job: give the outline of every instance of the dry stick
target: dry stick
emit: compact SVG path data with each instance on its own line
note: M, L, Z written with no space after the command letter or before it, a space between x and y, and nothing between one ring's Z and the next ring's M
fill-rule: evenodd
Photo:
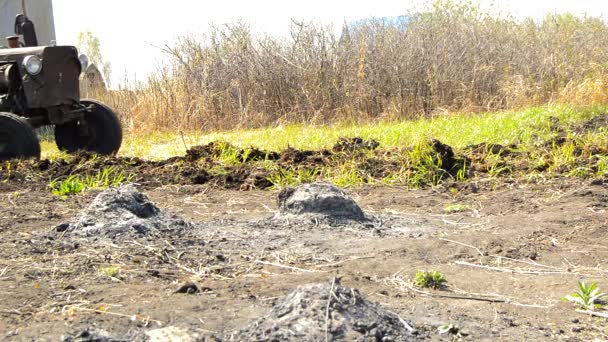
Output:
M488 302L493 303L502 303L509 304L517 306L525 307L538 308L549 308L549 306L546 306L534 304L524 304L516 302L507 297L493 299L493 298L478 297L472 296L465 296L437 294L432 293L425 291L420 290L415 288L403 280L398 278L399 279L393 279L393 283L397 280L401 285L406 287L412 291L421 294L432 297L437 297L453 299L458 299L480 301Z
M5 268L0 271L0 278L7 272L8 268L8 266L5 267Z
M443 238L439 238L439 240L441 240L454 243L460 245L474 249L478 252L480 256L484 256L484 255L478 248L471 245L466 244L456 241Z
M188 151L188 147L185 140L184 135L182 131L180 131L181 139L184 145L185 151Z
M387 310L388 313L392 314L398 318L398 319L405 328L411 333L412 333L416 330L411 326L397 314L391 311L389 311Z
M590 316L595 316L599 317L608 318L608 313L596 312L597 311L584 310L576 309L576 312L587 314L592 315Z
M325 338L326 342L330 341L329 340L330 321L329 317L329 313L331 301L333 294L334 296L333 291L336 279L336 277L333 277L328 297L328 300L326 308L326 315Z
M512 261L531 265L541 267L558 270L561 270L557 267L540 264L536 262L532 261L528 261L511 258L497 255L487 255L490 257ZM443 238L439 238L439 240L447 241L450 242L467 247L474 249L478 252L480 256L484 256L484 255L481 251L481 250L474 246L470 245L460 242L448 239ZM571 266L575 267L574 265Z
M414 292L428 296L433 297L438 297L454 299L462 299L467 300L482 301L494 303L509 303L510 300L502 298L498 298L496 299L480 297L466 296L452 295L436 294L424 291L417 289L410 285L406 285L406 287Z
M282 268L289 269L295 271L310 273L327 273L327 271L310 270L291 266L268 262L260 260L255 260L255 264L256 263Z
M93 309L84 308L76 307L72 307L76 310L81 311L98 313L102 314L106 314L115 316L133 318L137 319L137 316L141 316L139 315L131 315L106 311ZM147 316L145 322L154 322L161 326L164 324L162 321L151 319Z
M518 274L526 274L539 275L562 274L580 274L575 272L561 271L556 271L534 270L522 270L497 267L488 266L476 264L460 261L456 261L455 263L460 265L479 268L500 272Z
M490 257L507 260L514 262L522 263L535 266L552 269L557 270L564 270L557 267L541 264L533 261L529 261L511 258L497 255L490 255Z
M0 314L18 315L22 316L33 315L33 313L29 312L21 312L17 310L11 310L7 311L3 310L0 310Z
M313 266L316 268L320 268L331 267L335 266L351 261L357 260L375 258L372 256L363 256L361 257L354 257L347 259L339 261L332 263L319 265Z

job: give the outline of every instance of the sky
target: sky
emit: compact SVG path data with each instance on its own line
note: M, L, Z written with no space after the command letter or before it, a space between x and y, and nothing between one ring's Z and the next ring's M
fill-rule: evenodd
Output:
M338 28L345 22L372 17L397 16L422 6L428 1L422 0L399 1L377 0L306 0L300 1L278 0L216 0L212 1L196 0L53 0L53 6L58 44L75 44L79 32L90 31L101 40L103 57L113 65L113 86L126 76L130 79L143 80L165 58L159 47L170 43L177 37L186 34L195 35L204 34L212 23L221 25L239 20L249 23L254 30L275 35L286 34L291 18L311 20L334 25ZM478 0L482 7L493 7L520 18L527 17L541 18L548 13L571 13L608 17L608 0L500 0L492 1Z

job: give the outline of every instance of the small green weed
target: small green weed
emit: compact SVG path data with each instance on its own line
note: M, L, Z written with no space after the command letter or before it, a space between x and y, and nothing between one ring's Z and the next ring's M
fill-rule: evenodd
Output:
M599 156L598 154L597 159L598 159L596 176L600 177L603 176L608 175L608 156Z
M438 330L439 334L448 334L452 336L452 340L454 341L458 341L463 337L467 335L462 332L462 328L461 327L452 323L450 323L438 327Z
M60 196L65 196L77 194L83 191L87 187L81 178L81 177L76 175L72 175L63 181L51 181L49 185L51 189L53 195Z
M118 277L120 273L120 268L112 265L112 266L103 267L99 269L100 274L113 278L118 278Z
M589 173L589 169L585 167L577 167L569 172L569 175L572 177L588 177L590 172Z
M72 175L62 181L58 180L53 180L49 183L49 187L54 195L63 197L71 195L77 194L90 188L107 188L113 186L118 186L126 182L130 182L133 177L132 173L127 175L124 171L120 171L113 166L104 168L94 175L86 175L82 177L78 175Z
M448 214L457 213L468 211L471 209L466 205L462 204L450 204L444 208L444 212Z
M268 177L267 176L267 180L272 183L274 189L281 189L285 187L292 186L304 183L308 183L313 182L318 178L321 173L319 169L308 169L288 170L282 169Z
M492 164L490 168L488 170L488 174L492 177L497 177L504 174L508 174L512 172L512 167L508 165L504 165L500 163L495 163L497 164Z
M456 181L458 182L462 182L467 179L467 163L465 162L462 168L457 171L456 176Z
M12 176L12 172L13 166L11 162L12 161L7 161L4 165L5 170L2 169L4 168L0 166L0 171L5 171L6 177L3 181L4 182L8 182L8 180L10 180Z
M133 177L133 174L127 174L123 171L119 171L116 167L110 166L112 167L107 167L100 171L94 176L86 176L86 183L89 188L105 188L113 186L118 186L126 182L130 182Z
M346 187L359 186L366 183L366 177L362 175L363 171L359 169L358 164L353 160L348 160L343 164L337 166L334 170L328 169L325 170L324 178L327 179L337 186L340 187Z
M600 291L596 283L587 284L585 281L578 281L578 290L574 293L566 296L562 299L565 301L571 302L580 307L586 310L592 310L603 307L601 304L597 303L599 299L605 295L604 293L600 293Z
M447 280L441 272L437 271L418 271L415 276L414 281L415 285L422 288L428 288L439 289L445 286Z

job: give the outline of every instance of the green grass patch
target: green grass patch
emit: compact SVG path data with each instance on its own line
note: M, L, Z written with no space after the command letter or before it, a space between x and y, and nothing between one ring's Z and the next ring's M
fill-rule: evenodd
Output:
M269 128L212 133L190 132L184 134L167 132L135 136L126 134L119 156L137 157L155 160L184 155L188 148L214 141L224 141L241 148L253 147L273 151L280 151L289 147L312 150L331 148L340 138L356 136L366 139L375 139L380 142L381 148L404 147L412 147L431 138L435 138L455 148L486 142L507 145L512 143L531 144L548 139L552 134L549 117L555 117L564 125L589 119L597 115L608 111L608 106L577 107L565 105L552 105L514 111L494 112L476 114L460 113L448 114L433 118L410 121L368 123L360 125L348 124L324 126L286 125ZM65 155L58 151L53 141L42 141L43 157L54 159Z
M424 288L440 289L444 287L447 282L447 280L441 272L437 271L417 271L414 280L414 284L419 287Z
M94 175L84 175L86 176L74 175L70 176L63 180L54 180L49 183L49 187L54 195L63 197L80 193L86 189L95 188L107 188L113 186L118 186L126 182L129 182L133 176L117 169L114 166L104 168Z
M364 184L399 185L415 188L426 185L437 185L446 180L461 182L477 176L494 178L507 177L535 182L542 182L556 175L571 177L605 177L608 173L608 128L588 130L580 129L581 123L608 111L608 106L578 107L563 105L551 105L514 111L475 114L459 113L412 121L384 122L325 126L287 125L269 128L205 134L200 132L180 133L161 133L135 136L126 134L119 156L158 160L185 155L188 149L199 145L196 166L206 169L213 176L226 176L242 168L254 169L277 189L318 180L328 181L342 187L356 186ZM331 150L341 137L359 137L365 140L377 140L380 144L379 149L341 150L316 157L321 162L297 161L277 160L278 152L291 148L298 150ZM76 177L54 181L52 188L60 195L76 193L90 187L104 187L88 177ZM457 165L443 165L446 160L431 140L436 139L452 148L459 161ZM52 141L42 141L43 156L53 159L66 159L70 157L58 151Z
M444 209L444 212L448 214L465 212L470 210L470 207L466 205L462 204L449 204L451 205L447 205Z

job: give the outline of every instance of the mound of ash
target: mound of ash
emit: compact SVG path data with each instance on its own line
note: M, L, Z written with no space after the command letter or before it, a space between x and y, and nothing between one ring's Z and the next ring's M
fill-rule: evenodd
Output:
M278 203L279 209L274 218L276 220L306 219L314 222L335 223L347 221L353 221L362 222L368 220L362 210L354 200L342 190L331 184L320 182L301 185L295 188L286 188L281 191L278 196Z
M132 184L120 187L111 188L97 195L91 204L75 216L70 222L61 224L55 228L57 232L66 232L86 237L97 236L106 237L112 239L127 237L131 238L157 235L164 232L176 233L190 228L191 224L185 221L180 217L162 212L146 195L140 192Z
M338 341L405 341L417 339L414 329L397 315L366 299L355 289L342 286L337 282L310 285L299 287L278 301L268 315L251 323L248 327L239 332L238 340L249 341L321 341L325 340Z

